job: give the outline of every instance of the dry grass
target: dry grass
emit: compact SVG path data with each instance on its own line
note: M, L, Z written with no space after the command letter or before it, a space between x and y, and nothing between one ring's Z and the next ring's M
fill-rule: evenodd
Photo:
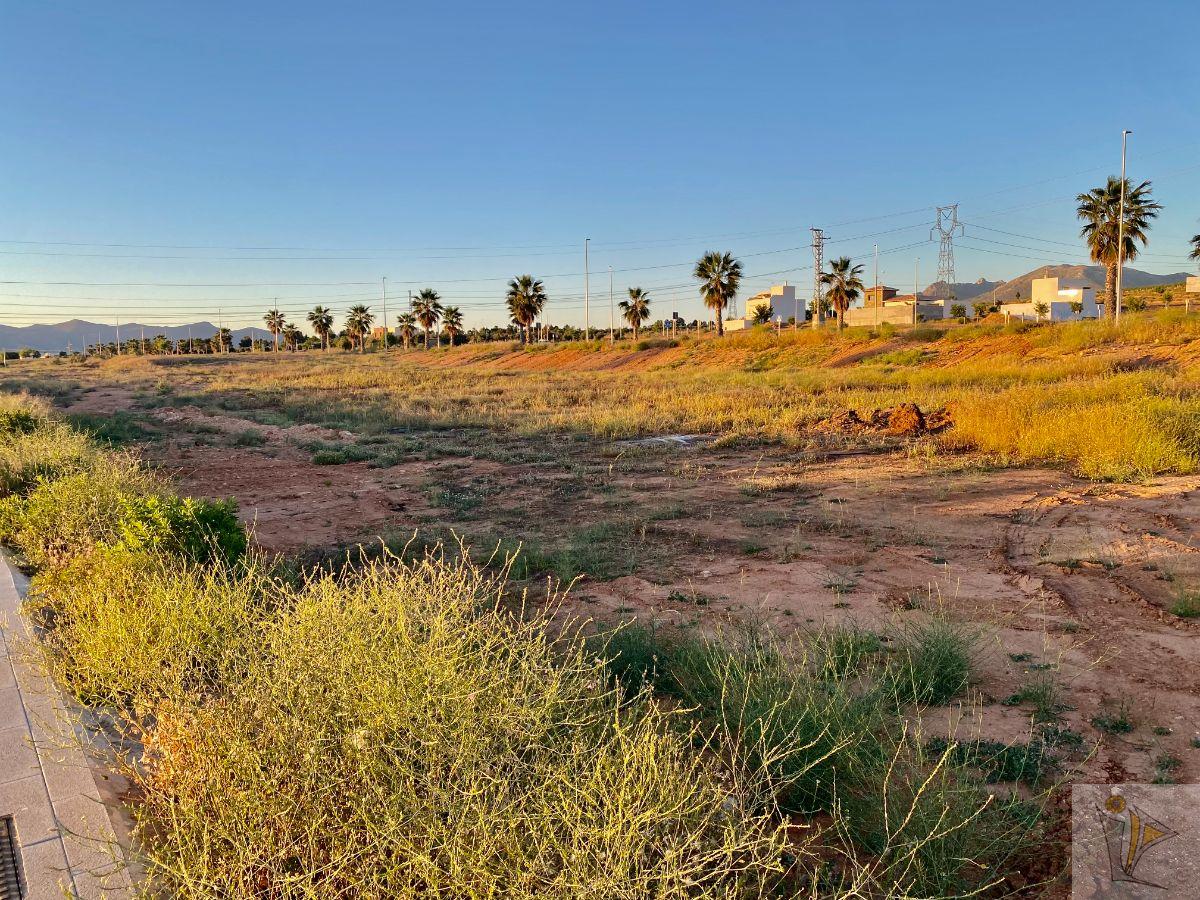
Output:
M42 561L30 607L43 625L50 668L81 700L112 705L144 752L122 766L137 789L139 845L148 874L145 896L261 898L373 897L728 898L783 895L838 898L904 898L999 894L1038 830L1037 806L984 789L954 758L955 744L933 753L907 722L912 702L946 702L968 683L971 640L947 625L905 635L893 663L863 634L819 636L797 654L765 637L676 648L656 685L633 686L572 627L556 619L554 605L535 612L509 598L503 574L479 569L461 552L406 561L390 555L337 572L293 573L258 559L190 558L157 544L71 544ZM74 502L80 478L103 477L102 461L123 459L91 446L91 469L39 480L29 495ZM61 534L54 523L14 504L17 532ZM111 520L113 497L97 491L95 516ZM801 830L782 811L822 815Z
M122 380L144 387L164 376L175 392L149 402L194 403L280 422L315 422L368 435L384 432L477 428L500 434L530 437L551 433L571 433L604 439L675 433L702 433L803 446L810 438L805 429L818 419L849 407L862 412L913 401L924 409L950 407L956 424L940 441L945 449L978 449L1015 462L1059 460L1089 478L1136 479L1163 473L1188 473L1200 468L1200 377L1200 317L1171 310L1126 316L1120 327L1100 321L1038 327L977 325L907 331L851 329L846 334L753 332L719 341L707 337L641 353L620 344L614 351L578 344L515 348L508 344L472 345L428 353L260 355L190 361L111 360L88 368L89 377ZM55 372L53 362L38 372Z

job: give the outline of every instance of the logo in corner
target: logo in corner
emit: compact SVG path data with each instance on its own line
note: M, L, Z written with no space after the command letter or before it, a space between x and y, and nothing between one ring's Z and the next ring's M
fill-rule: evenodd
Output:
M1177 832L1131 803L1119 794L1114 793L1105 802L1103 808L1097 807L1105 839L1113 882L1128 882L1161 889L1164 887L1137 877L1135 871L1144 854L1153 847L1177 835Z

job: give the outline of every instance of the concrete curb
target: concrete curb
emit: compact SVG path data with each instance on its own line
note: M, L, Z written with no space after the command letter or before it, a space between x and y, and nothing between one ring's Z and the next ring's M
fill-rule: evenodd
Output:
M12 817L15 827L24 898L28 900L69 897L81 900L121 900L135 896L125 859L87 758L76 736L77 723L53 681L29 662L31 633L19 608L28 585L26 578L0 554L0 815Z

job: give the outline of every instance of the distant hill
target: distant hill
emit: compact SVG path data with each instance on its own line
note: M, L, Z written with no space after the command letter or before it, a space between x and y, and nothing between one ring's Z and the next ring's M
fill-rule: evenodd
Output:
M1024 300L1031 296L1033 279L1051 277L1084 279L1094 287L1099 299L1103 295L1105 284L1105 269L1101 266L1055 265L1044 266L1005 282L992 282L984 279L970 284L957 283L951 286L953 294L958 299L967 302L981 296L991 297L993 291L998 302L1016 301L1018 292ZM1182 282L1188 277L1188 273L1182 272L1165 275L1157 275L1126 267L1123 278L1123 286L1131 288L1148 287ZM923 292L928 295L938 295L939 289L944 296L944 282L936 282Z
M80 350L99 341L106 344L117 340L117 328L113 325L75 319L55 324L41 324L18 327L0 324L0 348L11 350L27 347L47 353L55 353L69 349ZM143 329L147 340L161 334L172 341L185 340L190 336L198 339L212 338L217 332L217 327L212 322L203 321L179 326L144 325L134 322L120 325L120 338L124 340L140 337ZM247 334L256 340L263 339L272 340L270 333L263 329L251 327L232 330L234 346Z

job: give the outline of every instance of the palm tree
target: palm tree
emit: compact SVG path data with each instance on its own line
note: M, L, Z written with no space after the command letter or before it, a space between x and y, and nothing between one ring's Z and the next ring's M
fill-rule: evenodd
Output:
M346 330L353 342L358 342L360 353L365 351L365 338L375 317L369 311L369 307L364 305L357 305L350 308L346 318Z
M705 254L697 263L693 274L701 283L699 290L706 306L713 310L719 336L724 334L723 323L723 310L734 301L743 272L740 262L733 258L729 252L712 251Z
M1111 319L1116 316L1116 292L1115 287L1118 267L1120 260L1133 261L1139 252L1138 243L1145 245L1151 220L1156 217L1162 206L1152 200L1150 182L1145 180L1134 188L1127 179L1124 183L1124 208L1123 241L1120 241L1122 179L1110 175L1106 185L1077 196L1077 216L1085 222L1080 233L1087 243L1092 260L1106 266L1105 301L1105 317ZM1123 242L1123 251L1119 246Z
M263 318L268 330L274 336L275 350L278 353L280 335L286 322L285 317L276 309L269 311Z
M618 305L622 312L622 316L629 322L633 329L633 339L637 340L642 322L646 321L650 316L649 302L650 298L648 293L642 287L628 288L629 299L620 301Z
M402 341L405 350L409 349L416 335L417 325L415 316L411 313L403 313L398 317L397 332Z
M440 304L440 297L435 290L427 288L421 290L412 301L412 311L416 319L423 327L425 331L425 349L429 349L429 342L432 330L441 318L443 310Z
M303 333L295 324L288 322L283 326L282 333L285 348L292 351L298 349L299 342L303 337Z
M830 271L821 273L820 282L828 288L826 296L837 315L838 327L839 331L844 328L844 314L854 300L859 297L864 287L861 277L863 265L854 265L848 256L830 260Z
M1191 242L1193 246L1193 250L1189 253L1189 258L1195 260L1200 260L1200 233L1191 238Z
M447 306L442 311L442 318L443 326L447 334L449 342L452 347L456 337L463 333L463 317L459 308L455 306Z
M323 349L327 351L329 347L329 339L332 332L333 320L332 314L328 308L318 305L307 314L307 320L321 341Z
M542 311L547 300L542 282L531 275L525 274L513 278L509 283L506 295L506 303L512 319L523 331L526 344L531 340L531 328Z

